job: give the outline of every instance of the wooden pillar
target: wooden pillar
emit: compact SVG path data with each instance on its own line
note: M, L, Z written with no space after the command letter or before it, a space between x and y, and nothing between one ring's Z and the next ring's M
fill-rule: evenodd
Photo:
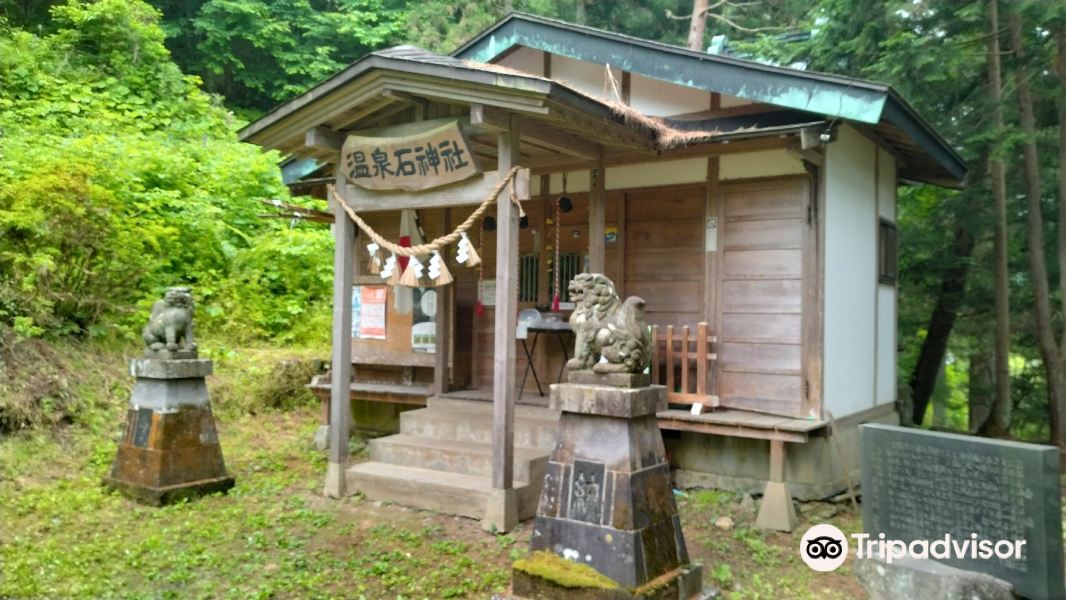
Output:
M703 288L704 298L704 312L703 319L714 327L718 292L717 285L717 264L718 234L721 224L718 217L719 156L709 156L707 161L705 209L704 266L704 284ZM719 331L712 331L712 335L720 335ZM711 391L716 394L716 389Z
M493 462L492 485L482 525L485 530L509 531L517 525L517 500L513 484L514 440L514 418L516 394L516 348L519 210L511 203L509 189L505 189L497 199L496 297L493 372ZM519 162L519 142L518 119L511 114L508 130L500 133L498 139L498 172L503 175Z
M770 460L769 477L761 503L756 523L758 528L792 532L798 522L791 496L785 481L785 441L773 438L770 442Z
M434 393L439 395L447 392L449 383L449 369L451 354L451 322L453 310L453 295L455 287L454 283L437 288L436 333L434 372ZM442 229L445 235L451 232L452 226L450 208L443 208ZM447 253L442 252L441 257L447 264L448 260Z
M603 273L605 269L605 219L606 205L605 182L605 172L602 145L599 150L596 168L591 172L591 191L589 197L589 239L588 243L589 261L589 273Z
M334 231L335 248L334 255L334 276L331 377L331 385L328 463L324 492L327 497L339 498L346 495L346 474L348 463L348 446L351 416L350 392L352 364L351 359L352 339L351 334L352 320L353 248L355 240L355 224L339 206L333 205L333 211L335 216ZM337 192L347 199L347 188L343 174L338 167L336 182Z

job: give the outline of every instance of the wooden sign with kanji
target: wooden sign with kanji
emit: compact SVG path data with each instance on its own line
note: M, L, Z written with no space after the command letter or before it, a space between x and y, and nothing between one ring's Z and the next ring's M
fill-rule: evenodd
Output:
M464 137L458 121L451 121L443 125L415 134L398 137L375 137L348 135L342 149L342 167L349 182L365 189L415 191L433 188L464 180L482 172Z

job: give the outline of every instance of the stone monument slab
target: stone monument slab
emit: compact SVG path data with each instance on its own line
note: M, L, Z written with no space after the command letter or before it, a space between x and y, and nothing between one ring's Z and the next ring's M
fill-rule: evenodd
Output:
M875 541L879 535L909 543L915 540L942 540L947 534L960 543L972 540L971 534L977 534L977 540L1025 540L1021 559L966 557L937 558L949 566L988 574L1011 584L1020 596L1036 599L1066 599L1064 585L1061 492L1058 449L1054 447L877 424L861 425L863 515L864 531Z

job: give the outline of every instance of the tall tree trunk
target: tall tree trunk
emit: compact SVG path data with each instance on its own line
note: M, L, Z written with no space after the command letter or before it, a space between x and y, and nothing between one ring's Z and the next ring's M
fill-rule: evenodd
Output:
M587 25L587 7L591 0L576 0L576 8L575 23L582 25Z
M995 214L994 259L995 325L993 380L995 385L991 411L987 418L978 424L977 430L983 435L1001 437L1009 434L1011 417L1010 379L1009 364L1010 343L1008 274L1008 250L1005 169L1002 157L994 148L990 155L990 174ZM999 33L998 0L988 0L988 13L990 33L988 40L988 72L993 126L996 139L1002 139L1003 127Z
M1052 327L1051 303L1043 233L1042 199L1039 174L1039 164L1035 133L1035 119L1028 71L1025 67L1025 58L1022 31L1022 18L1016 10L1007 18L1012 51L1018 63L1015 71L1020 125L1025 138L1023 144L1023 177L1027 202L1027 235L1032 286L1034 295L1036 334L1045 369L1048 391L1049 417L1052 443L1066 448L1062 419L1065 410L1061 403L1066 402L1066 386L1060 352ZM1058 255L1061 265L1066 264L1066 257L1060 244ZM1060 201L1060 216L1064 205Z
M708 10L709 0L693 0L693 9L687 43L687 47L691 50L698 51L702 51L706 24L706 11Z
M945 271L942 277L941 289L927 329L927 335L923 341L918 361L910 378L910 383L913 411L911 417L913 424L919 425L923 419L936 384L946 350L949 337L954 325L964 292L970 264L970 259L976 240L965 227L960 225L956 228L954 241L951 248L952 264Z
M987 348L979 346L977 350L970 353L968 375L969 373L968 393L969 403L969 432L990 435L983 432L992 420L992 413L995 401L994 395L995 387L993 373L995 357ZM984 339L977 339L978 344L984 343Z

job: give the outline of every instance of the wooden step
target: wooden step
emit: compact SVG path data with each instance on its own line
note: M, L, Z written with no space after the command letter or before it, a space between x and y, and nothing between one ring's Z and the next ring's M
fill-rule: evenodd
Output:
M445 410L484 410L491 415L493 403L489 400L473 400L449 397L431 396L427 401L427 407ZM542 419L553 419L558 420L560 412L556 410L552 410L544 406L538 406L526 404L515 404L515 417L526 417Z
M433 438L410 435L401 433L369 441L370 459L377 462L486 477L492 477L493 450L491 444ZM544 477L549 451L533 448L516 447L514 449L514 479L525 481L539 481Z
M349 468L346 475L348 490L361 493L373 500L384 500L407 506L477 519L482 519L491 488L491 478L487 477L378 462L358 463ZM515 482L519 518L523 520L535 516L543 476L535 485L522 481Z
M400 433L431 438L486 444L492 444L493 418L491 411L483 408L452 408L444 409L436 407L406 411L400 415L401 422ZM514 428L514 443L516 447L536 448L550 452L554 448L558 427L558 418L546 418L522 416L516 416Z

